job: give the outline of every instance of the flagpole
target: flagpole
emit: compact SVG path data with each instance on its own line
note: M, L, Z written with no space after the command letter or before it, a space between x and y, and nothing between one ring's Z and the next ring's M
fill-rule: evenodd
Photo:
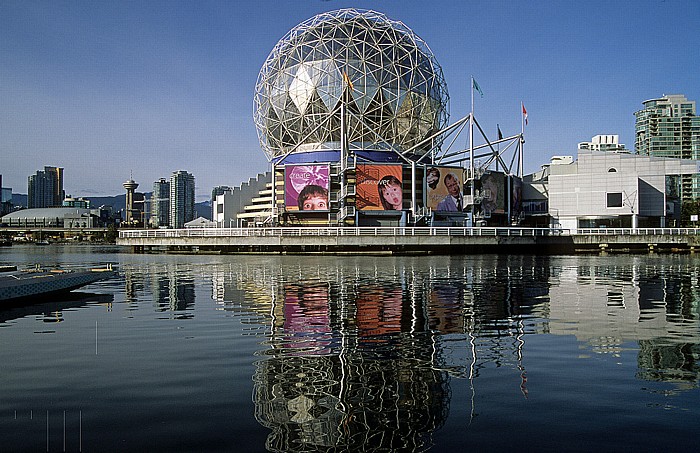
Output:
M499 168L499 164L500 150L500 141L497 144L497 148L496 155L497 155L495 168L498 173ZM499 124L497 124L497 140L500 140L500 128ZM505 167L503 171L507 170Z
M523 176L523 160L524 136L525 114L525 110L523 102L521 100L521 133L519 157L519 177L522 178Z
M524 105L522 101L521 102L521 136L520 140L519 159L519 171L520 175L518 176L522 177L522 171L520 170L522 167L523 150L524 144L524 120L525 116L524 111Z
M474 226L475 198L475 183L474 164L473 141L474 110L474 79L472 74L471 79L471 103L470 126L470 176L471 182L470 186L471 200L471 214L472 226Z

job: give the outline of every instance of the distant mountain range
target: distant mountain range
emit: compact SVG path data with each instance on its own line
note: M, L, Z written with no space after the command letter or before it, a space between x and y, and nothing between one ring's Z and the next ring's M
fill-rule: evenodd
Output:
M112 206L114 211L125 210L125 194L121 194L123 195L100 197L81 197L90 201L92 207L108 206ZM211 205L209 200L195 204L196 213L195 217L203 217L211 220ZM16 206L27 206L27 194L18 194L12 193L12 203ZM143 193L147 199L151 198L152 192Z

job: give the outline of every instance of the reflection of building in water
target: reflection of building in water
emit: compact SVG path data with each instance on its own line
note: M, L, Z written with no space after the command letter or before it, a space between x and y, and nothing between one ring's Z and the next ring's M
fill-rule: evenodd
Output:
M169 275L168 276L168 301L170 310L177 311L182 311L194 305L195 301L195 288L194 279L187 277L180 277L174 273Z
M139 301L139 293L150 293L155 308L160 311L182 311L192 307L195 302L195 281L189 269L181 269L174 265L162 266L152 265L144 269L130 268L124 269L126 289L126 301L131 303Z
M282 286L273 311L282 314L282 319L275 320L267 358L258 362L255 377L256 418L271 431L266 447L273 451L305 451L330 448L345 450L361 448L371 451L386 451L423 449L430 445L432 432L445 421L449 402L448 376L437 364L439 353L436 349L434 335L426 329L425 322L417 323L425 311L425 303L416 303L401 287L361 283L356 286L342 279L339 285L314 280Z
M181 269L176 266L170 266L157 272L152 272L151 291L155 307L160 311L183 311L194 306L195 300L195 283L190 271Z
M637 374L640 379L655 381L677 382L683 388L697 388L700 384L700 344L695 343L669 344L664 339L640 340L640 350L638 356L639 370Z
M678 381L700 381L700 372L697 361L700 339L700 291L693 282L697 282L700 275L695 267L676 265L649 266L640 264L638 257L631 257L633 264L620 266L586 266L579 264L562 270L559 279L552 281L550 292L550 329L553 334L575 335L578 340L589 344L594 352L619 354L625 342L638 342L640 347L638 360L640 369L638 376L644 379Z
M512 271L504 277L498 265L461 264L454 268L422 265L416 270L409 264L371 267L366 264L325 269L299 266L298 271L287 269L282 273L300 282L273 285L272 307L268 307L271 336L264 359L256 363L255 386L256 418L271 431L267 443L268 449L275 451L305 451L322 449L417 450L429 448L433 433L446 419L449 408L449 376L474 379L484 366L509 366L521 377L520 390L527 395L523 358L524 334L535 332L540 327L523 323L521 316L530 316L542 307L542 295L546 295L549 267L537 265L522 258L507 259Z
M243 323L256 327L269 325L270 316L274 319L281 318L281 313L272 313L277 292L277 285L280 278L280 268L272 266L251 266L245 265L237 266L229 265L227 266L216 266L213 271L212 284L212 298L218 305L220 310L228 311L240 314Z
M433 432L443 424L449 409L451 379L479 380L488 368L503 367L513 371L513 383L526 397L528 393L526 370L528 334L550 333L573 336L592 345L595 352L618 352L625 342L640 342L638 377L645 379L663 379L689 386L697 385L698 294L693 284L700 276L691 266L649 264L645 258L625 257L623 267L594 257L588 267L584 257L566 258L505 256L496 257L380 259L375 262L353 258L295 261L288 257L256 265L243 262L216 267L213 280L213 294L223 309L235 311L251 334L256 328L265 346L256 365L254 395L257 420L270 430L266 446L273 451L345 450L357 448L393 450L430 448ZM473 412L478 412L480 394L474 393ZM679 334L687 331L692 330L693 338Z

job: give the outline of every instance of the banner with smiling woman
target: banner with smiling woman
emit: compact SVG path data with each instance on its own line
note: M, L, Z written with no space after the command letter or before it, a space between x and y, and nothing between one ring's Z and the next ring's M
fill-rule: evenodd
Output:
M357 164L357 195L356 206L358 210L403 210L402 165Z
M329 211L328 199L329 183L329 165L290 165L285 168L285 203L287 211Z

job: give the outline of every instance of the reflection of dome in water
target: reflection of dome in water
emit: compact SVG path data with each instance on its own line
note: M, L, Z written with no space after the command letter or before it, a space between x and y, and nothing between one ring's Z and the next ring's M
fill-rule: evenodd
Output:
M266 448L271 451L287 452L298 451L420 451L431 447L433 433L442 426L447 417L450 391L446 372L434 369L430 362L408 355L387 359L372 358L373 351L355 354L318 356L293 356L276 349L272 356L256 363L254 398L256 406L256 419L271 431L266 442Z
M340 102L345 84L344 73L352 84L348 106L348 140L366 149L393 149L405 151L447 124L448 94L442 71L426 43L401 22L389 20L384 14L364 10L344 9L318 15L296 26L277 43L261 69L256 86L254 118L262 147L269 160L291 152L306 152L320 150L335 150L339 148L341 123ZM426 152L426 147L415 152L419 154Z

